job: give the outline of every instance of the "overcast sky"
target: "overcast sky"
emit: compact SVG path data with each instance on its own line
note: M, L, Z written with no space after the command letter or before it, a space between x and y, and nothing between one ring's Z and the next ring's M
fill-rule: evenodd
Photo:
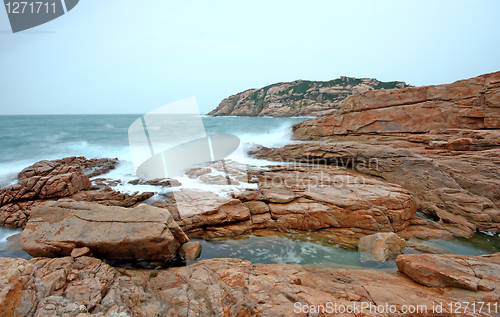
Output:
M74 9L61 17L38 27L15 34L11 32L6 10L0 9L0 114L108 114L127 113L142 114L174 101L195 96L203 113L215 108L223 98L250 88L258 88L269 84L299 79L316 80L330 80L340 76L376 78L385 81L401 80L413 85L442 84L500 70L500 0L443 1L271 1L181 1L159 0L140 1L81 0Z

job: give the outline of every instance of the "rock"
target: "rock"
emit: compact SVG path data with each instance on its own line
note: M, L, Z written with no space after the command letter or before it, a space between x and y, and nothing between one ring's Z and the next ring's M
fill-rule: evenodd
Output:
M362 93L373 89L394 88L408 86L403 82L381 82L375 79L363 78L348 78L343 76L339 79L332 80L327 82L297 80L292 82L274 84L258 89L250 89L227 98L222 101L217 108L210 112L208 115L219 116L270 116L281 117L304 116L316 116L330 112L336 108L340 102L350 95Z
M14 202L31 200L70 196L77 192L90 186L90 182L86 176L80 171L75 171L69 173L45 176L34 176L26 179L22 179L19 183L0 190L0 198L1 206Z
M396 234L392 233L377 233L372 235L366 236L361 238L358 245L358 249L360 253L361 261L377 261L381 262L392 259L396 258L402 252L405 247L405 240L400 238Z
M150 198L155 194L152 192L148 192L129 194L116 191L109 188L109 189L100 190L96 191L82 191L75 194L71 196L71 200L80 201L95 202L107 206L111 206L132 207L145 200Z
M268 213L269 211L269 206L265 203L261 201L251 200L253 201L247 201L244 203L249 209L252 216L254 216L260 214Z
M44 200L49 199L71 196L80 191L89 189L91 185L89 177L109 172L118 163L118 159L87 159L83 157L70 157L51 161L44 160L36 163L22 170L18 175L19 183L6 188L0 189L0 225L13 228L24 227L30 216L30 210Z
M315 139L335 135L377 133L424 133L432 130L456 128L465 129L500 129L500 101L497 97L500 93L500 72L497 72L455 82L447 85L411 87L399 89L373 90L361 94L348 97L339 104L337 111L331 112L331 116L302 122L294 126L294 136L300 140Z
M98 257L110 259L172 259L175 255L181 244L188 241L187 237L175 222L167 210L142 204L133 208L109 207L91 203L61 200L38 206L32 210L32 216L22 233L21 244L24 251L35 257L50 257L70 255L73 249L87 247Z
M30 216L30 209L39 204L33 200L56 198L70 196L81 190L86 189L90 187L90 182L80 169L76 171L64 174L44 176L36 176L22 179L19 183L0 190L0 215L1 225L13 228L22 227L25 225Z
M411 248L420 252L426 253L437 254L446 254L450 253L449 251L436 247L420 243L410 242L411 241L406 241L406 243L405 247Z
M427 240L431 239L448 240L453 239L453 234L449 231L444 229L440 229L432 226L426 225L411 225L403 230L398 232L398 236L405 239L416 238L416 239Z
M27 316L33 309L36 305L37 301L37 289L35 279L35 267L24 259L0 258L0 316Z
M193 261L199 258L201 254L202 250L202 246L200 242L198 241L194 241L192 242L187 242L183 244L180 248L178 252L185 260Z
M183 185L177 180L175 179L168 179L156 178L158 179L154 179L146 181L138 179L133 180L128 182L129 184L136 185L140 184L143 185L161 186L166 187L175 187Z
M500 166L496 163L500 161L500 150L490 150L472 154L461 154L452 157L428 154L429 157L417 154L408 149L402 149L381 145L373 145L354 142L340 144L316 143L304 143L288 145L278 149L261 149L253 153L255 157L269 160L306 162L315 163L315 166L334 165L349 167L359 173L378 177L388 182L401 185L415 196L419 211L437 218L441 224L442 228L458 236L469 237L478 231L500 232L500 202L499 198L500 186Z
M88 178L106 173L115 168L118 163L118 159L101 158L99 159L87 159L84 157L68 157L63 159L50 161L44 160L40 161L24 169L19 173L18 178L20 180L27 179L36 176L47 176L64 174L77 171L81 169Z
M83 256L93 256L93 254L91 250L87 247L83 247L81 248L76 248L71 251L71 257L73 258L77 258Z
M158 316L291 316L298 306L325 305L329 302L339 305L359 307L362 303L371 303L374 309L393 304L400 311L405 304L422 305L428 310L420 315L430 315L435 303L442 303L446 314L449 303L458 302L485 302L492 306L497 302L500 291L473 291L448 287L438 289L417 284L402 274L383 271L324 268L277 264L255 264L238 259L219 259L203 260L185 267L154 270L131 270L112 267L98 259L84 256L75 259L68 257L52 259L44 258L35 258L29 261L0 258L1 271L18 271L18 277L11 280L20 286L15 288L18 300L9 301L4 287L0 293L0 300L14 305L0 305L0 315L6 316L9 308L14 307L22 315L29 311L36 316L88 315L119 316L133 316L137 315ZM362 314L373 315L366 309ZM29 288L36 282L37 288ZM20 273L20 267L24 267L24 272Z
M417 283L431 287L452 287L461 288L475 292L480 291L489 291L498 290L500 283L500 253L486 256L470 256L449 254L445 255L433 255L429 254L409 255L400 255L396 261L398 269Z
M188 234L194 236L216 237L233 236L259 229L271 229L283 232L300 231L316 231L328 228L343 228L368 230L370 234L378 231L397 232L406 228L415 215L416 205L411 195L400 186L357 174L336 166L316 166L313 170L306 165L297 166L272 166L255 174L260 190L243 192L238 197L225 203L219 197L209 193L192 192L181 190L178 195L185 195L184 199L197 209L181 218L178 224Z

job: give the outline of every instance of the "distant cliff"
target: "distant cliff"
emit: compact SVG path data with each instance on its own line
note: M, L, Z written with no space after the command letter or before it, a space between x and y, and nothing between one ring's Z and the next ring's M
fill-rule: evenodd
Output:
M325 115L337 108L338 104L343 100L351 95L363 93L370 90L399 88L408 87L407 83L398 81L388 82L382 82L375 79L363 78L359 79L342 76L340 78L329 81L314 81L298 80L291 82L274 84L258 89L250 89L224 99L215 110L211 111L208 115L217 116L267 116L280 117L303 116L316 116Z

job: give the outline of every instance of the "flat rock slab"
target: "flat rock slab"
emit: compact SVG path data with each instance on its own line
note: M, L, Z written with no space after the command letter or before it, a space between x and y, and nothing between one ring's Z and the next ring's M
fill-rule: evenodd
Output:
M188 241L188 238L173 219L168 210L143 204L133 208L127 208L112 206L105 206L93 203L64 200L54 201L35 207L32 211L31 218L21 236L21 248L33 257L53 257L70 255L74 248L88 247L97 257L111 259L170 259L174 257L180 245Z
M484 256L446 255L434 255L428 254L400 255L396 261L398 269L417 283L431 287L452 287L461 288L473 291L491 291L500 289L500 253Z

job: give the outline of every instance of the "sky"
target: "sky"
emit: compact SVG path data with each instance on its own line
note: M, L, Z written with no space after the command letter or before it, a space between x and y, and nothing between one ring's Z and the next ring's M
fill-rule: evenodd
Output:
M403 81L416 86L448 83L500 70L500 1L492 0L346 1L272 1L192 1L151 0L147 1L81 0L77 6L65 15L40 26L13 34L5 10L0 10L0 115L29 114L143 114L169 103L195 96L202 114L212 110L226 97L251 88L259 88L273 83L297 80L331 80L340 76L376 78L383 81Z

